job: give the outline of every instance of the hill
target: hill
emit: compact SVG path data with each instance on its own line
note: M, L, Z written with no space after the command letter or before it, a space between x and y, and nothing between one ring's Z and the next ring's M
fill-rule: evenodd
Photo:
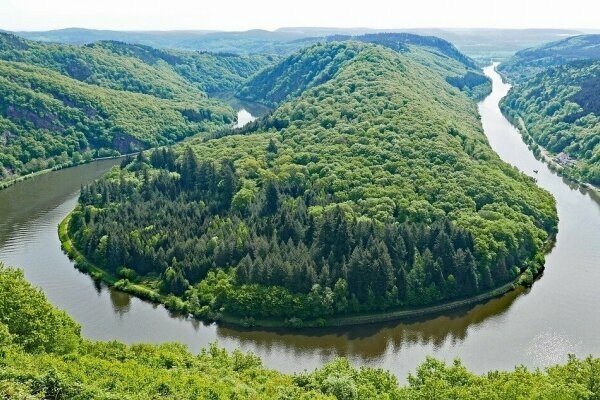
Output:
M276 56L266 56L258 55L244 56L223 52L218 53L156 49L148 46L109 41L103 41L88 45L89 48L106 50L113 54L139 60L146 64L156 67L169 66L172 71L208 94L214 94L234 90L255 73L278 60Z
M518 124L523 123L524 127L523 133L536 152L540 152L538 145L546 149L568 176L576 180L600 186L600 61L588 61L568 62L559 66L548 68L538 74L521 80L509 93L502 103L503 112ZM596 49L593 45L590 57L594 57ZM584 56L583 48L577 55Z
M6 179L48 168L58 167L98 157L127 153L159 145L169 144L199 132L205 132L232 122L235 117L233 110L227 106L202 96L197 103L163 99L148 95L105 88L80 82L50 70L23 63L0 61L0 178Z
M447 82L445 73L449 58L418 46L401 53L379 45L354 42L334 42L308 47L292 57L321 67L315 76L337 67L326 79L307 81L287 59L278 76L293 92L272 114L243 129L220 133L212 139L195 139L172 150L160 150L126 163L98 182L83 189L80 202L61 233L66 247L79 265L121 288L206 319L224 319L248 325L268 320L294 326L327 324L330 317L417 307L462 299L504 287L519 279L529 283L541 268L544 244L556 230L556 213L551 195L536 186L532 180L501 161L488 144L481 127L475 101Z
M600 95L598 91L600 71L600 35L583 35L568 38L519 52L506 63L500 64L498 68L501 73L513 82L514 86L501 104L504 113L522 128L523 134L538 155L545 149L554 161L554 165L561 169L566 175L575 180L600 185L600 152L599 141Z
M284 32L274 32L256 29L240 32L196 31L140 31L136 32L99 30L75 28L39 32L14 32L20 36L33 40L78 45L89 44L99 41L117 41L145 45L157 48L193 51L226 52L240 54L269 54L274 55L288 54L299 49L304 46L303 40L312 35L299 34Z
M438 38L406 34L370 34L359 36L329 36L323 44L314 45L307 50L293 54L281 62L263 70L242 86L237 95L238 97L272 106L278 105L283 101L297 96L308 88L321 84L331 79L344 64L353 58L356 52L355 46L346 42L351 41L379 44L398 52L404 53L423 64L442 72L449 83L456 87L469 93L475 98L482 98L491 88L489 80L480 72L474 61L461 53L450 43ZM325 42L337 42L338 44L329 45Z
M580 35L586 32L563 29L483 29L437 28L395 29L341 28L290 27L278 29L272 32L259 30L240 32L184 31L148 31L132 32L97 30L72 28L41 32L17 32L18 35L35 40L75 44L86 44L104 40L110 40L147 45L160 48L172 48L184 50L219 51L228 51L240 54L254 53L288 55L306 45L314 43L328 36L343 35L355 36L382 33L409 33L417 35L434 36L451 42L462 52L482 62L489 63L490 59L508 58L517 51L552 41L558 40L568 36Z
M273 58L261 56L238 56L230 54L216 54L155 49L148 46L136 45L110 41L98 42L84 46L63 45L26 40L10 34L0 33L0 59L7 61L17 61L51 69L74 79L91 84L109 88L153 95L160 98L199 101L205 96L205 92L211 93L231 90L260 69L273 62Z
M600 59L600 35L597 34L593 35L582 35L574 36L517 52L514 56L499 66L499 71L506 76L512 81L518 82L528 78L551 67L559 66L572 61L583 60L593 60Z
M345 359L337 359L317 370L289 376L269 369L255 356L238 351L228 353L214 345L193 356L180 344L149 345L145 344L126 345L118 342L93 342L80 337L80 327L69 316L53 307L40 292L25 281L21 272L7 268L0 263L0 397L10 399L121 399L128 400L153 398L172 399L195 398L309 399L368 399L467 398L512 398L516 392L522 398L592 398L599 394L596 384L600 360L589 358L581 360L572 357L566 365L552 367L543 372L526 370L521 367L512 372L493 372L483 376L473 375L457 361L451 366L429 358L408 379L408 385L399 386L396 377L381 369L355 368Z
M0 33L0 90L4 95L0 104L0 181L47 168L55 168L102 156L122 154L158 145L170 144L194 134L229 125L235 118L233 110L221 101L208 99L209 95L231 92L249 77L276 59L269 56L245 56L164 50L159 50L146 46L104 41L82 46L35 42L5 33Z

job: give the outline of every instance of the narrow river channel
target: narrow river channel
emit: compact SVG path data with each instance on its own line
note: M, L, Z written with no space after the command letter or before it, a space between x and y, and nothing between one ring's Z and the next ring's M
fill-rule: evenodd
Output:
M170 315L165 309L96 284L86 275L79 273L61 251L56 226L75 205L80 185L93 180L119 161L102 161L39 176L0 192L0 259L7 264L23 268L27 279L42 289L54 304L65 310L81 324L83 335L90 339L123 341L128 343L178 341L184 343L194 352L214 341L231 350L236 348L257 353L267 366L286 372L294 372L318 367L335 356L346 356L357 365L379 366L390 370L402 380L428 355L450 361L457 357L477 373L493 369L512 369L517 363L535 367L564 361L568 353L600 355L600 341L597 334L600 325L600 251L600 206L587 192L567 183L534 157L522 141L518 131L499 113L498 102L509 90L491 66L484 71L493 81L493 93L479 105L483 126L492 146L501 158L537 179L540 186L550 191L556 197L560 221L556 245L547 258L547 270L530 290L521 289L475 307L424 320L345 328L336 330L302 332L245 330L201 322Z

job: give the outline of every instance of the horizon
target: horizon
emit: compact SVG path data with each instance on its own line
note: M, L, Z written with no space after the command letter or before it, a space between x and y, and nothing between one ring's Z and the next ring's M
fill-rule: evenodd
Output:
M338 26L281 26L273 29L261 28L252 28L236 30L218 29L187 28L165 29L123 29L97 28L81 26L65 26L49 29L31 29L13 30L0 27L0 31L20 33L18 32L28 33L62 31L75 30L124 32L131 33L166 33L170 32L193 33L243 33L255 31L275 33L287 30L289 34L294 30L329 30L333 31L352 30L361 30L377 32L381 33L386 32L392 32L424 30L461 31L571 31L575 31L583 33L590 32L600 32L600 28L580 27L507 27L500 28L480 27L448 26L428 26L406 27L386 27L382 28L362 26L350 26L346 27Z
M107 0L100 3L91 3L74 0L0 0L0 28L10 31L46 31L81 27L85 29L123 31L211 31L240 32L257 29L272 31L286 27L317 27L323 29L541 29L598 30L597 16L600 9L600 5L591 5L584 0L572 0L567 4L549 4L542 0L523 2L519 0L506 0L501 3L491 2L486 4L476 0L457 0L451 3L440 0L422 0L418 3L404 4L389 4L384 0L374 0L349 4L338 1L323 2L318 0L305 0L302 4L278 2L274 0L256 0L252 3L232 2L209 2L201 4L192 0L171 0L168 5L158 0L138 1ZM370 28L376 26L386 28Z

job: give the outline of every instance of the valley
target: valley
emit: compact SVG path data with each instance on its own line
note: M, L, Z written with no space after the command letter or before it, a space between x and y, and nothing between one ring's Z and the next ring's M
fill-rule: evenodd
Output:
M82 326L83 336L97 340L119 340L127 343L176 341L184 343L195 353L215 340L227 349L240 349L255 352L267 366L286 372L297 372L306 368L310 370L338 356L346 356L355 363L389 369L402 380L428 354L447 361L460 356L467 366L478 373L498 368L509 369L516 364L526 364L533 367L564 361L567 353L575 352L581 355L598 352L593 335L580 339L581 322L586 319L590 334L598 321L576 312L597 300L592 289L586 291L587 296L581 298L579 288L593 285L594 279L583 273L572 273L578 270L590 272L600 244L592 243L600 218L600 209L592 194L576 189L536 160L513 127L502 116L496 104L509 89L492 70L487 70L494 83L494 91L479 107L485 132L492 147L505 160L533 177L556 197L560 220L556 245L546 257L546 271L531 289L520 289L481 304L417 320L305 332L256 329L248 330L213 323L207 324L173 314L165 309L94 282L89 276L78 272L61 249L55 227L75 206L80 185L98 177L121 160L89 164L40 176L0 192L3 215L0 257L7 264L25 267L25 276L36 285L41 286L54 304L67 310ZM498 349L485 359L478 357L477 348ZM578 278L566 293L562 281ZM20 215L12 208L5 208L9 204L19 204ZM555 296L556 290L563 293L560 299ZM397 359L414 360L398 364ZM539 308L544 308L547 313L539 314ZM46 195L33 197L38 192Z
M600 197L594 187L600 184L597 91L599 35L564 29L424 29L390 30L301 28L238 32L198 31L159 32L74 29L23 33L0 32L0 397L24 399L260 398L307 399L552 398L595 398L600 349L597 339L600 271Z

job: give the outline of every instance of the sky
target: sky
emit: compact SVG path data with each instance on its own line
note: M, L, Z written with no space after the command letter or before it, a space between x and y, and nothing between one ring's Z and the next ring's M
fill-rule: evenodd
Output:
M44 0L0 0L0 30L45 30L72 27L121 30L227 30L267 29L272 30L282 27L312 26L317 27L359 27L396 29L424 27L507 28L541 28L600 29L600 0L505 0L501 1L479 0L360 0L333 1L321 0L251 0L242 1L220 0Z

